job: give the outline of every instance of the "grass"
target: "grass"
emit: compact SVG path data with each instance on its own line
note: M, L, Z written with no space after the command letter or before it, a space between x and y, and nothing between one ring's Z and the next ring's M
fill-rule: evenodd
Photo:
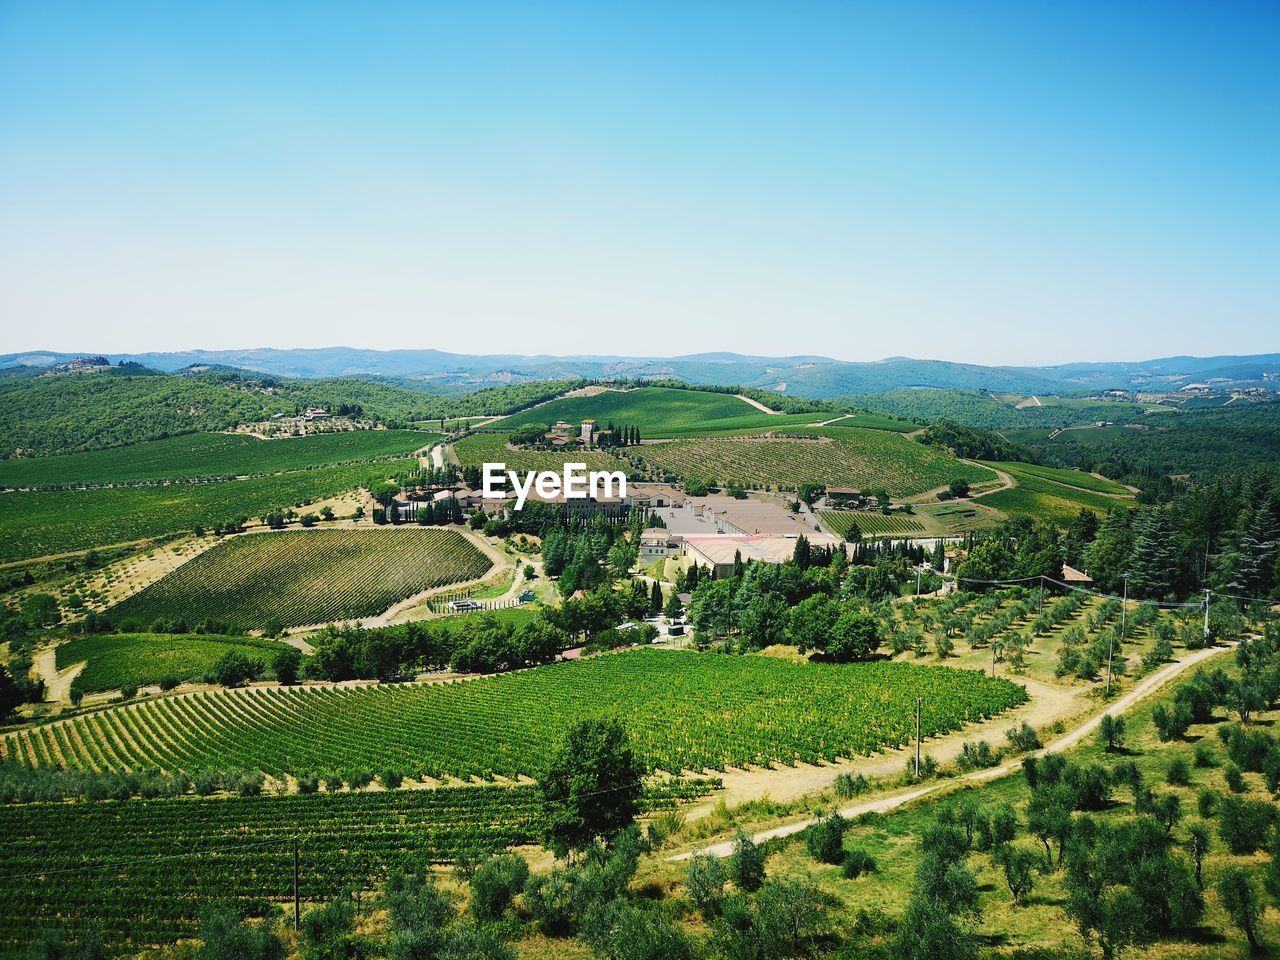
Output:
M659 387L643 387L627 391L608 390L589 396L564 397L513 415L494 425L506 430L525 424L550 425L561 419L575 425L587 418L594 418L603 426L610 422L639 427L642 436L661 436L661 431L684 427L697 427L708 421L721 421L737 418L757 419L770 416L731 394ZM820 419L808 414L810 420Z
M1008 473L1018 484L1013 488L982 495L978 498L982 504L1002 511L1012 516L1027 516L1064 526L1075 518L1083 507L1103 516L1113 507L1133 505L1132 495L1126 490L1124 496L1109 496L1075 485L1070 485L1052 478L1053 473L1067 474L1076 477L1083 476L1074 471L1049 471L1046 467L1028 469L1028 465L1017 463L991 464Z
M268 666L276 653L289 649L288 645L277 641L244 637L227 637L216 635L105 634L76 637L56 648L56 661L59 672L81 662L87 663L75 682L88 693L117 690L130 685L140 687L155 684L170 677L183 681L199 681L226 652L239 652Z
M0 741L0 754L80 767L249 768L271 773L391 766L416 776L537 776L545 756L572 721L584 716L615 714L628 726L635 749L650 767L673 772L766 763L818 762L904 744L912 734L914 696L924 696L923 731L930 736L1000 712L1025 700L1022 687L972 671L882 663L844 665L799 664L763 657L736 657L640 649L491 677L446 684L329 689L249 690L150 700L127 709L127 728L119 708L33 729Z
M960 478L975 484L993 477L988 469L962 463L948 453L887 431L856 428L794 428L798 436L773 438L720 438L672 441L633 447L631 451L658 469L689 478L713 478L722 485L735 482L791 490L808 481L868 489L884 489L893 497L915 496Z
M455 530L418 527L396 527L373 529L340 529L251 534L230 539L203 553L106 612L116 624L132 621L142 624L181 616L190 624L207 618L231 625L234 629L257 629L273 622L286 627L371 616L382 612L401 600L431 588L480 578L491 569L491 562Z
M405 455L439 438L439 434L399 430L363 430L266 441L243 434L197 433L98 451L64 456L0 461L0 487L21 488L48 486L99 485L200 477L230 477L298 470L306 467L365 461Z
M1132 496L1132 491L1117 482L1082 471L1021 463L992 463L991 466L1021 475L1029 476L1088 491L1127 498Z
M253 478L205 483L184 483L147 487L52 491L0 494L4 508L0 513L0 562L38 557L116 543L130 542L193 529L197 524L208 528L258 516L282 507L299 506L371 483L394 471L414 467L414 461L390 461L384 469L371 464L325 467Z

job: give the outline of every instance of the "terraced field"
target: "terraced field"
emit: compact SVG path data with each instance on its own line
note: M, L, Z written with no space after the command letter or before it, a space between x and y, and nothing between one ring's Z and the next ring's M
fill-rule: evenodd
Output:
M1098 479L1075 471L1056 470L1017 463L997 463L992 465L1008 473L1016 482L1016 487L976 497L984 505L998 509L1012 516L1028 516L1062 525L1068 523L1077 516L1082 508L1089 509L1102 516L1114 507L1132 505L1134 499L1128 490L1116 484L1109 485L1121 492L1122 496L1111 496L1085 488L1077 484ZM1071 485L1052 478L1056 473L1074 481ZM1110 482L1099 481L1097 487Z
M527 471L551 470L560 472L566 462L585 463L588 470L626 470L628 465L618 458L604 452L579 450L570 453L510 448L503 433L478 433L458 441L453 447L462 466L481 466L486 462L505 463L508 469Z
M101 634L76 637L56 648L56 662L59 672L82 661L87 664L75 681L88 693L120 689L130 685L139 687L157 683L169 677L184 681L199 680L229 651L239 652L268 666L275 654L291 647L278 641L245 637L227 637L211 635L133 634Z
M118 624L132 621L143 625L180 615L190 623L210 618L247 631L274 622L287 627L369 616L382 612L403 599L429 589L483 577L492 563L455 530L415 527L371 529L304 530L244 535L224 542L198 556L135 595L110 608L106 615Z
M793 490L807 480L833 485L886 490L893 497L913 496L962 478L974 484L994 477L986 468L961 463L949 454L887 431L856 428L797 428L801 436L786 438L717 438L677 440L632 448L632 452L659 468L684 477L715 479L719 483L755 484Z
M266 441L242 434L197 433L99 451L64 456L0 461L0 487L18 488L110 484L189 478L231 477L299 470L311 467L405 456L439 438L439 434L399 430L363 430Z
M260 515L285 506L298 506L370 484L394 471L411 469L416 462L392 460L383 467L367 464L319 468L246 479L140 487L16 493L0 493L0 562L32 558L191 530L196 525L210 527Z
M254 689L162 698L36 727L0 740L0 755L26 763L100 769L242 767L273 774L390 767L418 776L537 776L547 752L572 720L585 715L612 713L628 725L636 748L653 768L674 771L777 762L819 762L905 744L912 735L914 696L924 696L922 730L930 737L1021 703L1027 694L1020 686L976 672L883 663L840 666L792 663L766 657L724 657L706 654L639 650L453 684L330 689L308 688Z
M890 515L860 511L820 511L818 515L826 527L837 536L845 537L854 521L865 536L906 536L925 533L925 528L920 521L910 516L898 514Z

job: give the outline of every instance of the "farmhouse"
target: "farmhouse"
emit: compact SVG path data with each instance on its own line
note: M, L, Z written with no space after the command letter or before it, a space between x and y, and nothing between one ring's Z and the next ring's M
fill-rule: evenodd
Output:
M845 487L829 487L826 492L827 500L833 509L848 508L859 508L866 505L870 498L866 493L857 489Z
M1095 581L1085 572L1080 571L1068 565L1063 565L1063 582L1071 586L1086 587L1092 587Z
M664 559L676 553L681 549L682 539L678 534L673 534L665 528L655 528L647 528L640 534L638 546L638 556L641 561L650 561L658 559Z

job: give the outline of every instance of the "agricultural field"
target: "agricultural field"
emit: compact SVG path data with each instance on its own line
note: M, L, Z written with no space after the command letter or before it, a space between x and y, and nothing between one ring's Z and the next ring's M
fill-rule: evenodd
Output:
M313 502L368 484L392 471L412 469L416 461L389 461L383 469L371 464L325 467L240 480L155 486L0 494L4 508L0 512L0 562L20 560L161 536L202 526L210 527L260 515L279 508Z
M7 840L0 850L0 956L27 944L47 928L54 917L72 931L96 926L110 945L138 949L193 935L200 912L212 904L226 905L247 916L273 916L293 899L292 838L299 837L299 897L304 906L330 899L349 888L370 888L394 871L411 872L433 864L541 841L545 822L537 789L528 785L293 794L282 796L136 799L123 802L45 803L0 806L0 832ZM651 782L640 799L642 811L667 810L715 790L716 779Z
M93 452L51 457L0 461L0 488L123 484L174 479L223 478L300 470L311 467L402 457L440 438L439 434L399 430L362 430L265 441L245 434L197 433Z
M560 472L566 462L585 463L588 470L627 470L628 463L612 455L598 450L565 452L519 449L508 446L505 434L481 432L457 441L453 446L461 466L481 466L486 462L505 463L508 469L527 471L551 470Z
M970 669L990 670L994 652L1000 670L1061 687L1094 686L1105 678L1107 657L1111 656L1115 683L1122 686L1128 676L1138 675L1164 661L1152 660L1159 630L1167 631L1173 653L1185 648L1184 636L1199 635L1198 611L1193 607L1182 610L1164 610L1131 602L1123 618L1120 600L1106 600L1077 592L1040 594L1037 588L1012 587L995 592L957 591L943 598L928 598L897 606L883 626L890 650L901 659L914 662L924 659Z
M661 470L684 477L713 478L719 483L753 484L781 489L794 489L808 480L834 485L886 490L892 497L912 497L943 486L955 478L977 483L994 477L988 469L963 463L946 452L914 442L895 433L857 428L792 428L800 436L772 438L720 438L677 440L634 447L630 451Z
M828 510L819 512L818 516L828 530L839 537L845 537L854 522L866 537L886 536L908 536L925 533L925 528L920 521L909 515L899 514L886 515L867 511Z
M673 772L773 763L816 763L902 745L911 737L914 696L925 696L922 729L927 737L954 730L1024 702L1023 687L976 672L885 663L838 666L788 662L766 657L724 657L706 654L642 649L486 678L443 684L326 689L306 688L253 689L163 698L32 728L0 740L0 755L29 763L99 769L242 767L274 775L391 766L415 777L476 777L537 775L543 757L573 719L607 711L627 724L636 750L651 768Z
M1133 506L1133 496L1128 490L1108 481L1098 481L1098 485L1105 484L1123 493L1110 495L1083 488L1080 480L1097 481L1089 475L1067 470L1055 470L1018 463L996 463L991 465L1009 474L1016 483L1015 487L977 496L977 500L985 505L1002 511L1011 516L1026 516L1063 525L1074 519L1082 508L1089 509L1102 516L1115 506ZM1074 481L1071 485L1052 478L1056 473Z
M74 637L56 648L55 655L58 672L82 662L86 664L76 679L77 686L90 693L157 684L168 677L183 681L199 681L226 652L236 651L269 667L274 655L291 647L278 641L248 637L227 637L216 635L101 634Z
M1132 491L1117 482L1079 470L1065 469L1025 463L991 463L990 465L1006 472L1014 471L1018 474L1029 476L1088 491L1126 498L1132 496Z
M762 419L770 417L732 394L659 387L642 387L629 390L607 390L588 396L564 397L512 415L493 425L495 429L511 429L526 424L547 425L563 420L575 425L587 418L594 418L603 425L609 421L639 427L642 437L663 435L661 431L684 427L696 428L708 421L723 421L738 418ZM813 415L806 415L809 420L830 418Z
M1065 754L1068 762L1085 767L1094 765L1117 775L1108 787L1105 806L1086 814L1098 830L1132 829L1143 812L1153 826L1146 791L1169 807L1176 803L1171 823L1155 827L1168 838L1168 849L1190 875L1195 868L1191 851L1193 830L1204 830L1210 843L1203 864L1204 916L1191 930L1159 933L1154 942L1117 951L1116 956L1210 960L1268 955L1250 948L1244 934L1225 908L1218 885L1227 870L1242 869L1260 890L1270 863L1266 853L1232 850L1227 841L1225 803L1275 804L1261 774L1246 771L1233 788L1231 751L1219 738L1237 717L1218 707L1210 723L1194 723L1183 738L1163 743L1152 720L1157 710L1171 710L1177 685L1172 685L1126 714L1125 748L1114 752L1091 736ZM842 877L840 868L815 862L800 838L779 846L769 861L769 876L812 880L851 914L863 909L873 916L903 916L917 880L921 856L920 838L940 820L964 823L964 809L990 813L1008 804L1018 828L1012 846L1045 859L1045 846L1029 827L1036 810L1028 780L1020 774L977 784L966 784L883 816L873 815L853 821L844 839L844 849L863 851L875 861L875 873L852 880ZM975 876L981 907L967 927L981 943L999 943L1000 949L980 956L1100 957L1096 939L1088 947L1065 908L1068 898L1068 870L1052 861L1033 872L1030 892L1015 904L1010 894L1005 873L991 850L971 849L962 861ZM1262 897L1257 939L1266 944L1280 943L1280 913ZM1271 731L1279 716L1275 710L1261 712L1246 730ZM1225 669L1229 675L1239 674L1227 651L1206 663L1206 670ZM653 882L676 871L661 864L643 880ZM1165 848L1154 844L1142 852L1156 855ZM1133 891L1146 899L1151 893L1136 886ZM1055 861L1059 845L1050 841Z
M292 898L293 862L291 837L300 836L299 896L308 903L333 897L348 886L371 886L393 869L411 871L431 863L450 860L471 849L496 849L538 841L543 821L535 788L480 787L225 798L182 797L118 802L44 803L0 806L0 920L0 954L27 944L57 919L73 928L96 925L110 942L142 947L192 935L200 911L212 903L226 904L249 916L267 916ZM170 858L107 868L107 863L155 857ZM222 851L214 855L198 856L201 850Z
M299 530L238 536L213 547L106 612L116 624L131 622L143 625L181 615L190 624L209 618L242 630L259 629L269 624L291 627L380 614L399 601L426 590L480 578L490 570L492 562L455 530L420 527L394 527L369 529Z

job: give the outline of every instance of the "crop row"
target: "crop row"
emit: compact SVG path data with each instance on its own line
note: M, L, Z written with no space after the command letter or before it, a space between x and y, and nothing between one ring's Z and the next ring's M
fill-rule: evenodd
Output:
M273 774L390 767L418 777L538 776L547 753L574 718L613 713L629 727L635 746L650 767L674 772L772 763L823 762L905 744L912 737L914 697L923 696L922 731L939 735L1023 702L1022 687L971 671L884 663L845 665L796 664L765 658L727 658L695 653L638 650L493 677L446 684L345 688L252 689L163 698L36 727L0 740L0 754L28 763L115 770L151 767L172 770L242 767Z
M292 897L292 836L300 837L299 895L306 901L332 897L348 886L369 887L395 868L410 870L475 850L494 849L538 841L542 820L535 788L468 787L443 789L230 798L187 798L0 806L0 900L0 950L21 947L48 925L97 925L109 941L140 946L167 943L192 932L200 910L215 901L259 917Z
M892 535L899 534L903 535L921 533L924 529L920 522L908 515L898 514L887 515L865 511L819 511L819 517L829 530L838 536L845 537L854 522L864 535L873 536L885 534Z
M414 527L305 530L239 536L217 545L108 611L108 615L117 623L132 619L144 625L179 613L190 620L211 618L241 629L258 628L269 622L292 626L368 616L382 612L400 600L425 590L481 577L491 568L491 562L455 530Z
M192 529L196 524L209 527L263 514L281 507L311 502L368 484L372 479L411 465L413 461L391 461L384 470L369 464L311 469L239 480L147 487L13 493L4 494L4 510L0 512L0 561L16 560L139 540Z
M990 470L965 464L946 453L886 430L834 428L792 428L793 437L745 437L674 440L642 446L635 452L646 461L666 471L689 478L711 478L722 484L752 484L793 489L808 481L867 489L884 489L892 496L909 496L948 484L953 479L963 479L973 483L991 478Z
M399 430L361 430L265 441L245 434L197 433L98 451L60 456L0 461L0 487L20 488L44 486L101 485L195 477L229 477L300 470L309 467L404 456L438 438L439 434Z

